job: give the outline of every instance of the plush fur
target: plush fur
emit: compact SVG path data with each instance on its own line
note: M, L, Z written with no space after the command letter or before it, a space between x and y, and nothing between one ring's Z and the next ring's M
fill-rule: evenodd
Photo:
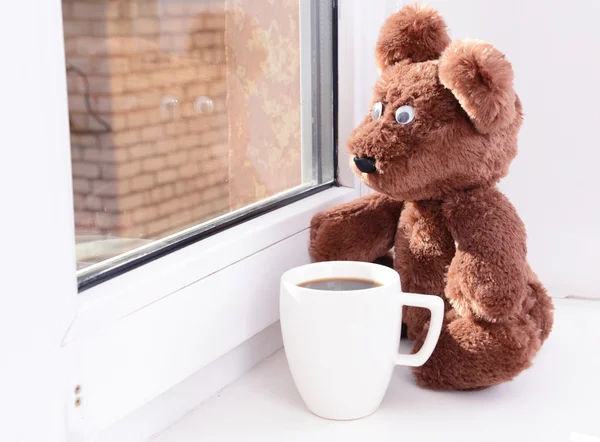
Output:
M445 23L437 11L427 6L411 5L403 8L396 14L390 17L385 23L380 32L376 47L376 64L381 70L402 60L409 60L413 62L420 62L439 58L442 52L450 42Z
M351 163L354 170L376 193L317 215L312 221L310 252L316 260L342 260L375 261L393 248L395 269L399 272L404 291L441 296L446 302L446 318L440 339L431 358L414 372L418 385L434 389L479 389L510 380L528 367L552 328L553 310L551 300L526 261L526 235L524 226L510 202L495 186L504 175L517 152L517 135L522 122L521 104L513 89L513 70L503 55L489 44L477 41L449 42L442 18L433 9L408 6L389 18L382 29L376 52L377 64L384 69L374 89L373 103L383 102L383 115L374 122L370 113L351 135L347 146L352 156L374 158L377 169L373 174L362 173ZM416 352L421 346L428 328L429 311L405 307L403 318ZM395 110L404 105L414 107L415 119L404 126L395 121Z
M461 105L481 133L488 133L495 129L499 129L509 124L515 119L517 111L515 104L516 98L512 85L514 75L510 64L501 53L490 44L477 41L460 41L451 45L444 52L440 61L439 76L442 84L453 92Z

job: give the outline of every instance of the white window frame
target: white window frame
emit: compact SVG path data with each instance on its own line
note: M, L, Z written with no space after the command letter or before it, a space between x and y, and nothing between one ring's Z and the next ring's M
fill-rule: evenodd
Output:
M79 305L77 313L64 342L76 365L72 386L82 385L82 406L73 411L73 419L80 420L85 434L93 434L138 408L269 326L278 320L278 281L282 271L308 262L308 225L312 216L327 207L347 201L357 196L356 190L342 187L327 190L232 228L156 260L90 289L78 299Z
M42 236L37 235L39 255L35 257L51 277L46 281L36 280L38 262L14 264L29 269L32 281L14 278L3 284L12 290L20 282L33 291L31 305L47 306L50 316L42 322L54 331L49 337L60 351L50 363L65 370L67 380L57 375L52 378L61 385L67 417L66 433L70 441L94 440L99 433L278 321L278 279L284 270L310 261L307 250L310 218L325 208L354 199L366 191L349 169L345 141L353 127L365 115L370 97L369 88L377 76L374 63L364 63L365 42L356 30L364 26L366 17L378 27L382 18L397 6L397 2L365 3L358 0L341 0L338 21L338 81L339 187L333 187L200 241L87 290L84 295L78 296L75 281L75 258L66 81L60 0L32 0L25 5L13 4L4 31L17 33L20 24L29 24L30 35L16 42L16 51L29 54L19 58L21 72L37 72L37 87L29 89L30 76L12 75L6 77L13 91L27 91L25 97L31 103L39 103L41 111L20 114L37 130L26 138L16 129L7 134L13 150L1 167L8 188L21 174L41 173L46 166L56 167L55 173L44 177L48 182L24 189L12 186L23 198L52 200L53 214L44 220L35 213L35 204L23 211L16 201L8 200L7 212L39 217ZM18 238L29 238L29 223L12 223L10 234ZM59 434L42 425L30 431L39 431L41 440L64 440ZM19 252L19 242L10 242L6 253ZM26 158L43 159L45 163L32 168ZM75 407L75 388L80 385L80 406ZM36 398L53 402L52 393L40 396L38 389ZM27 315L26 307L22 305L15 315ZM32 322L25 322L20 330L25 334ZM16 41L7 33L3 41ZM25 123L14 126L23 130Z

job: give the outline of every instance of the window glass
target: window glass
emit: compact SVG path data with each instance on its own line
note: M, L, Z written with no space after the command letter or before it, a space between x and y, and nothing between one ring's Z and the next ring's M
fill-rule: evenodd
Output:
M80 283L186 238L208 232L220 223L333 180L332 101L330 19L317 10L316 2L243 0L62 0L69 108L77 258Z

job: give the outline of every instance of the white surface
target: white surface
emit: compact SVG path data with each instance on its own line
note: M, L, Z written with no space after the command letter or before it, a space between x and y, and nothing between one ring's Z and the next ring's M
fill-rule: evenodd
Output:
M191 376L110 427L91 437L92 442L143 442L166 428L199 405L205 399L215 394L224 387L237 379L246 372L282 347L282 341L280 325L275 323L210 364L199 370Z
M340 77L339 82L340 100L347 100L352 102L340 107L340 127L348 128L340 133L340 152L346 152L346 143L350 133L364 118L369 113L372 96L372 89L379 76L375 63L374 52L379 30L385 19L398 8L401 2L397 0L379 0L375 1L353 0L340 0L342 19L339 24L340 63L339 67ZM374 192L360 181L358 185L362 196ZM340 165L346 165L349 159L347 155L344 159L340 161ZM350 169L346 167L347 173L351 173Z
M348 420L360 418L370 414L378 407L387 389L395 365L420 366L429 358L438 340L444 315L444 303L440 297L401 293L399 274L392 269L375 264L339 261L314 263L289 270L282 276L280 305L282 334L290 369L301 396L313 413L322 417L340 420ZM415 355L397 354L400 340L402 307L406 305L427 308L432 312L432 324L421 350ZM382 285L370 289L341 292L309 289L298 285L304 282L333 278L354 278L375 281Z
M380 409L372 415L360 420L343 422L320 419L307 411L292 381L283 351L279 352L235 383L226 388L166 431L154 438L152 442L192 442L202 441L221 442L258 441L262 442L307 441L315 442L350 441L430 441L485 442L528 441L560 442L583 440L586 435L596 442L600 437L600 422L598 418L600 395L600 349L600 301L556 300L557 313L554 331L535 360L535 365L512 382L478 392L437 392L420 389L415 385L408 367L398 367Z
M452 39L472 38L489 41L505 54L514 67L516 89L523 103L525 122L520 133L519 153L501 187L515 205L527 228L530 263L553 296L577 296L600 297L600 273L595 269L600 257L600 236L596 222L600 214L600 187L597 170L600 154L597 129L599 115L600 88L596 87L600 72L600 32L596 21L600 13L600 1L584 0L571 4L556 0L426 0L428 4L439 10L448 25ZM386 17L404 4L413 4L413 0L385 0L374 2L344 0L342 9L354 8L356 24L354 29L355 63L340 66L340 72L350 68L354 71L355 125L364 117L371 99L372 86L378 78L373 53L379 29Z
M362 192L365 187L348 166L350 158L347 149L347 139L352 131L368 110L361 105L357 94L364 90L365 82L363 78L364 70L364 60L361 54L364 54L361 26L370 27L365 14L382 9L382 0L375 3L362 0L341 0L338 4L338 167L338 180L345 186L357 188Z
M0 254L0 440L8 442L23 441L65 442L65 410L72 406L75 398L60 343L74 314L76 293L74 229L67 113L67 99L61 21L61 10L59 1L32 0L24 2L2 3L0 18L0 49L5 61L0 73L2 103L0 107L1 137L0 187L2 244Z

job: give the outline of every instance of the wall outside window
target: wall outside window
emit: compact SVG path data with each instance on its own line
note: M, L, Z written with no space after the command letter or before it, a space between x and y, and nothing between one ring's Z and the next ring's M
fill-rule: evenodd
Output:
M81 268L264 199L302 184L299 29L299 6L295 1L265 9L261 3L248 0L62 0L71 139L75 220L78 246L78 267Z
M78 236L103 235L130 238L154 238L177 232L194 221L199 222L227 211L229 207L229 157L226 103L225 18L223 9L210 11L199 1L194 12L171 2L162 16L157 1L108 2L63 0L66 63L79 71L69 71L68 80L75 215ZM90 94L91 109L113 129L110 133L93 134L106 128L90 114L85 101L85 92ZM194 100L206 96L206 110L196 109ZM87 91L84 78L88 81Z

